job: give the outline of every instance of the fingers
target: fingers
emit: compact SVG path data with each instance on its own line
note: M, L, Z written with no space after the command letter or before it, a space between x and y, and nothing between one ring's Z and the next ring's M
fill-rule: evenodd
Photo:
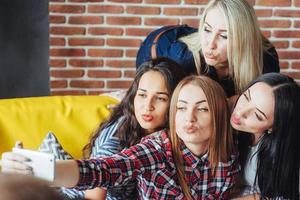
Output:
M33 174L32 168L24 162L29 161L29 159L21 155L10 152L7 152L2 154L2 160L0 161L1 169L2 167L2 172L10 173L29 174Z

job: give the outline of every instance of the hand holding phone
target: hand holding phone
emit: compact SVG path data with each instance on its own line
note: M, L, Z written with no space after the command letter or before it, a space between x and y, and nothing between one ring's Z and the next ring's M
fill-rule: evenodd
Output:
M32 167L34 176L35 176L48 181L52 181L54 180L55 166L55 156L52 154L35 151L26 149L17 148L13 148L13 153L16 153L24 156L28 158L30 160L25 163L31 167Z

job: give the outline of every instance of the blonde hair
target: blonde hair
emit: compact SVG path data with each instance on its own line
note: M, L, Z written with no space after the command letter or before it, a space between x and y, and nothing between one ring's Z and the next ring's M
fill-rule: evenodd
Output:
M176 132L176 126L175 117L177 109L176 107L178 99L179 94L182 88L186 85L191 84L197 86L202 89L207 99L208 104L212 119L212 131L208 146L208 157L210 165L213 169L213 173L215 168L219 162L227 162L233 150L233 141L231 128L229 122L230 115L226 99L226 94L218 83L209 78L205 76L189 76L181 81L176 88L172 96L170 106L170 138L171 142L174 161L178 175L179 182L185 195L188 199L192 199L189 188L186 182L184 170L182 154L180 150L180 140Z
M264 48L268 48L271 46L269 42L261 33L255 12L252 6L245 0L212 0L207 6L202 15L199 27L199 31L197 33L184 37L180 38L181 41L187 44L188 48L192 51L195 61L198 73L200 72L201 64L200 54L201 46L200 39L207 13L213 8L217 7L224 12L227 29L228 39L227 54L228 60L228 65L231 77L233 78L236 92L241 92L246 86L250 82L262 73L263 63L263 52Z

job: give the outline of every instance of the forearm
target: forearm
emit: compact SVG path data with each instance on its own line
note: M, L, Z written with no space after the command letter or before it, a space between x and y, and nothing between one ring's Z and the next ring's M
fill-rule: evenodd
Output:
M234 200L259 200L260 199L260 195L256 193L256 194L247 195L235 198L231 199Z
M86 190L85 193L85 198L89 200L105 200L106 198L106 193L107 193L106 189L100 188L96 188L91 190Z
M61 186L68 187L73 187L78 183L79 177L79 169L77 164L75 160L59 161L61 160L57 161L56 162L55 177L53 183L54 186L61 187Z

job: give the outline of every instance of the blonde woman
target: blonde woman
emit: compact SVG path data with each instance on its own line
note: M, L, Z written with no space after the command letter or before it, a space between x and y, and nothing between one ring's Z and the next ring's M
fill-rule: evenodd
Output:
M156 56L163 56L168 57L176 61L183 66L188 73L196 74L195 73L207 75L219 82L226 92L227 96L230 97L241 92L246 86L250 82L262 73L277 72L280 70L278 56L274 47L261 33L253 7L245 0L211 0L206 7L201 18L199 30L186 26L169 26L156 30L149 35L140 47L137 57L137 64Z
M106 157L86 160L68 161L57 161L54 185L74 187L75 186L80 189L85 189L97 187L122 185L133 179L137 179L138 183L138 199L228 199L229 192L235 182L235 178L239 170L237 163L237 158L234 150L231 131L229 123L229 113L225 94L219 84L207 77L190 76L182 80L176 88L171 99L170 112L170 130L165 130L159 131L145 138L138 144L110 157ZM9 161L4 159L11 157L11 153L7 153L2 160L2 170L7 171L5 163Z

